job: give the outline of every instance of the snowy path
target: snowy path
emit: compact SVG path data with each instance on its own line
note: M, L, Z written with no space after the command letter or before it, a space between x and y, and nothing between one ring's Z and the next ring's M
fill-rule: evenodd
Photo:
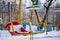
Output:
M47 36L46 33L33 35L33 40L60 40L60 31L52 31L47 33L49 34ZM8 31L5 30L1 31L0 29L0 40L30 40L30 36L24 36L26 37L22 36L11 36Z
M30 38L26 37L28 38L24 37L0 37L0 40L30 40ZM60 40L60 38L59 37L49 38L45 37L45 38L36 37L38 38L33 38L33 40Z

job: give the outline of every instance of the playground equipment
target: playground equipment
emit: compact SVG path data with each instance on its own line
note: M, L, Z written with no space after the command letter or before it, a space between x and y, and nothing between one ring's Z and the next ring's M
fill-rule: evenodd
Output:
M20 32L20 33L15 32L14 29L14 25L19 25L17 22L11 22L13 21L9 22L6 26L6 30L7 28L12 35L13 35L17 34L15 35L20 34L25 34ZM21 8L22 0L19 0L19 4L18 15L18 20L20 24L22 24L21 15ZM14 13L16 13L16 0L14 0ZM11 24L12 26L12 31L14 32L10 32L10 26ZM25 31L22 27L21 29L24 33L26 30ZM17 24L15 24L15 23L16 23ZM21 26L19 26L19 27L20 27ZM9 24L10 24L10 25L9 25Z
M23 0L19 0L19 5L18 16L18 21L21 21L18 23L22 24L21 13L22 1Z
M34 9L35 7L39 7L39 6L34 5L34 1L32 1L32 4L33 4L33 11L34 11L35 16L37 18L38 24L37 26L32 26L31 22L29 22L29 25L26 25L26 24L22 24L22 20L21 20L21 5L22 5L22 0L19 0L18 20L20 21L20 24L18 22L9 22L6 27L12 35L23 35L23 36L26 36L32 33L34 34L40 34L40 33L43 33L46 32L46 24L44 19L44 22L41 22L39 20L36 9ZM33 32L33 27L36 28L36 30L34 29L35 32ZM16 0L14 0L14 4L16 4ZM15 30L15 28L18 29L19 31ZM26 30L27 27L30 29ZM16 25L18 25L16 26ZM35 7L34 6L35 6ZM15 11L14 11L15 12ZM16 24L15 23L16 23ZM25 25L25 26L24 26ZM44 27L43 27L44 26ZM12 30L12 31L11 30ZM29 31L28 30L29 30Z
M37 11L38 10L34 9L34 6L33 6L33 10L36 18L37 18L38 25L42 25L40 26L41 28L40 29L44 26L44 33L46 30L46 23L42 22L39 21L39 17L38 16ZM35 4L34 4L34 0L30 0L32 1L32 5L33 5L37 5ZM42 30L40 30L40 31L41 31ZM43 32L42 31L42 33L43 33Z

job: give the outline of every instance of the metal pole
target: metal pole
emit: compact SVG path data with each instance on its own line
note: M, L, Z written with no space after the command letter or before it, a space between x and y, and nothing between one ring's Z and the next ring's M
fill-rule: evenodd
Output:
M13 1L11 4L11 22L13 19L13 13L12 15L13 11Z
M13 17L15 21L16 19L16 0L14 0L14 14L13 12L14 17Z
M20 23L21 25L22 23L21 12L22 0L19 0L19 4L18 13L18 20Z
M40 21L39 20L38 13L37 15L37 10L35 9L33 9L35 16L37 20L36 24L37 23L36 25L38 25ZM30 0L32 1L32 5L34 5L34 0Z
M9 23L10 21L10 2L8 2L8 12L9 18L8 16L9 19Z

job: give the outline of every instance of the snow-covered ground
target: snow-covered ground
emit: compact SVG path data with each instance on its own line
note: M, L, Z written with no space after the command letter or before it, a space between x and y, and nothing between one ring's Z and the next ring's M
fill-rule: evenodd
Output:
M48 32L47 36L46 33L41 34L37 34L33 35L33 40L60 40L60 31L50 31L52 32ZM1 31L0 29L0 40L30 40L30 35L26 36L21 36L23 35L17 36L11 36L9 32L7 30L3 30Z

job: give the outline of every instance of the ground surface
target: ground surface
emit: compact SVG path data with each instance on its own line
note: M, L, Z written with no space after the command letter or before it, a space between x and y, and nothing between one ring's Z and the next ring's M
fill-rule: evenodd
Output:
M47 36L46 33L33 35L33 40L60 40L60 31L52 31L47 33L49 34ZM8 31L5 30L1 31L0 29L0 40L30 40L30 34L29 36L25 36L25 37L21 35L19 36L11 36Z

